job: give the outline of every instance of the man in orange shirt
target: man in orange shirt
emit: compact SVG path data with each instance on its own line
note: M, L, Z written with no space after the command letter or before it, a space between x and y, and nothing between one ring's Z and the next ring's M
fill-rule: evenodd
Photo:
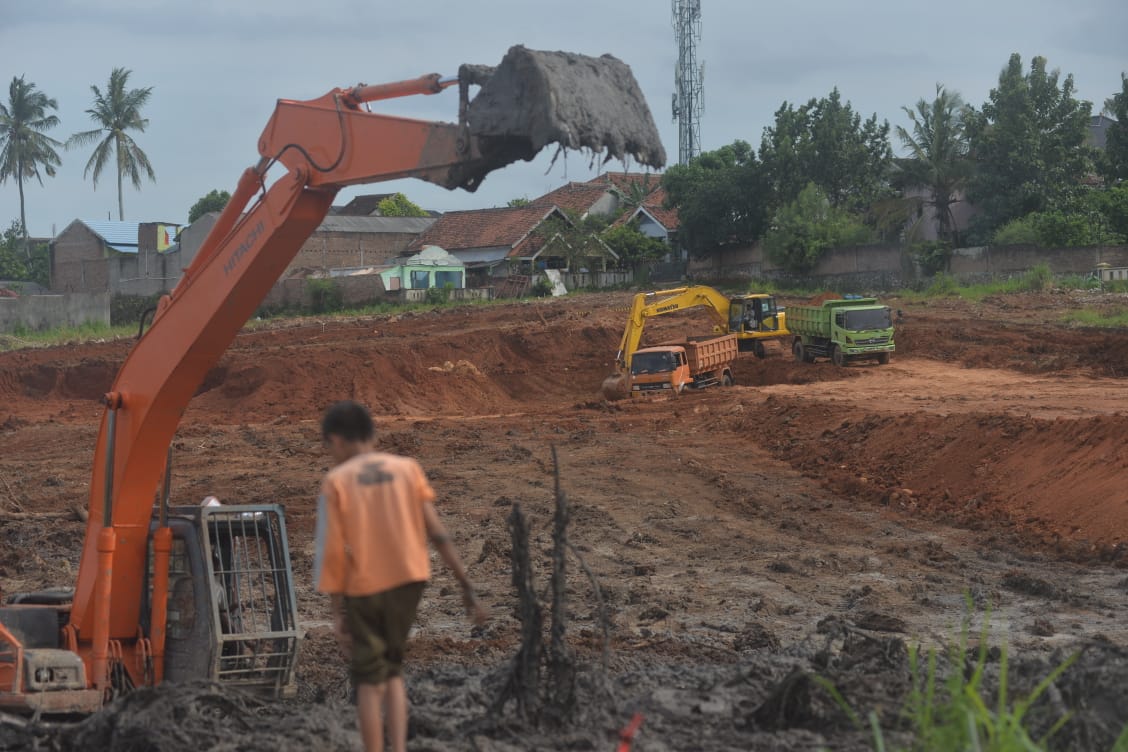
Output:
M373 422L366 408L348 400L329 407L322 420L322 436L335 465L324 478L318 505L314 574L317 590L330 594L338 636L344 645L351 645L351 675L356 688L359 726L366 750L383 752L383 707L386 703L389 735L393 752L406 750L408 704L402 669L404 647L423 590L431 575L428 538L461 585L466 613L478 625L487 619L433 504L435 495L419 464L413 459L375 451Z

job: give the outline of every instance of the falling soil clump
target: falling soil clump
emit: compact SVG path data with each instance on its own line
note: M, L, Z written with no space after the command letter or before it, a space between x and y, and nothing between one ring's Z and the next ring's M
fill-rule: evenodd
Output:
M495 68L464 64L458 73L463 85L480 84L482 89L468 104L465 115L471 134L483 140L483 154L488 162L506 163L520 159L529 160L548 144L560 144L560 148L605 153L605 161L633 159L643 165L659 168L665 164L665 152L645 99L628 65L610 55L594 57L565 52L534 51L518 45L510 48L500 65Z

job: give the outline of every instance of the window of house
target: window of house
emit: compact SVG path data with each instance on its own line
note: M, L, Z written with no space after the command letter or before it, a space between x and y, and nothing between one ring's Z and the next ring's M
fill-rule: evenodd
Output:
M430 272L427 270L413 270L411 273L411 289L426 289L430 287Z
M445 288L448 284L452 287L457 289L462 287L462 271L435 271L435 286L439 288Z

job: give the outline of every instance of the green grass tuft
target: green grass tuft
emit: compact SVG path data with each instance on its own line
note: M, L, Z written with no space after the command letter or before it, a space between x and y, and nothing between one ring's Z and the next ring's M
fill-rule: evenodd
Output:
M939 656L935 648L923 653L918 646L909 650L911 688L900 715L912 736L910 746L898 748L898 752L974 751L979 752L1044 752L1047 741L1071 719L1068 713L1058 718L1041 738L1033 740L1026 726L1029 711L1042 696L1075 662L1080 654L1075 653L1050 671L1028 694L1012 698L1009 683L1007 647L1003 644L998 653L997 688L993 697L988 696L984 683L989 653L989 610L984 616L976 647L970 642L972 607L970 603L958 635L945 650L947 670L941 676ZM826 678L816 681L846 714L856 728L863 728L857 713ZM873 749L878 752L888 749L878 714L871 711L867 717ZM1115 742L1111 752L1128 752L1128 731L1127 727Z
M1071 311L1064 315L1062 319L1065 323L1080 326L1107 328L1128 328L1128 309L1119 308L1114 310L1098 310L1086 308Z
M83 325L62 327L40 331L29 330L20 326L8 333L0 333L0 351L7 351L32 347L46 347L72 343L114 339L136 335L137 325L114 326L98 323L88 323Z

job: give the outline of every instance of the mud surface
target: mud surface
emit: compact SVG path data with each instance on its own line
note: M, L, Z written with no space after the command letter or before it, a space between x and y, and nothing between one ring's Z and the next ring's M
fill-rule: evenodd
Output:
M1037 294L967 302L890 303L905 313L891 365L798 364L780 349L736 363L737 386L660 402L603 402L599 385L610 372L630 296L608 295L359 319L282 323L240 335L190 405L174 444L174 500L189 503L211 493L228 502L280 502L286 506L305 641L299 667L298 699L280 705L201 700L182 749L292 749L311 733L342 749L356 742L346 675L328 630L327 603L309 587L315 488L327 465L317 434L319 411L330 401L351 396L374 406L383 447L417 456L429 471L449 527L494 618L483 631L467 627L450 575L440 572L425 597L410 653L414 749L610 748L635 711L645 716L636 749L866 749L867 739L810 676L829 679L860 714L876 709L892 735L900 734L909 645L943 646L957 634L971 596L975 631L990 608L991 644L1008 646L1012 691L1028 689L1071 653L1084 650L1033 718L1048 725L1066 708L1075 713L1054 741L1057 749L1105 750L1128 720L1125 542L1128 538L1128 389L1128 332L1067 328L1056 322L1071 307L1124 308L1125 297ZM130 346L122 341L0 354L0 586L6 593L72 582L84 527L69 511L86 498L101 395ZM537 582L546 588L552 502L551 445L557 446L572 511L571 538L600 581L611 615L610 699L604 698L597 616L591 585L579 574L570 581L571 641L586 665L584 714L564 729L531 729L489 709L520 634L509 579L506 516L514 500L531 516ZM48 748L73 734L121 728L162 696L146 694L77 727L21 729L0 721L0 749ZM655 342L707 330L712 324L689 314L653 321L646 340ZM219 727L236 746L206 746ZM209 727L213 715L243 718Z
M471 134L482 140L483 153L491 169L518 159L531 159L545 146L558 143L562 149L585 150L602 154L605 161L634 159L637 163L657 168L665 165L665 152L644 97L628 65L610 55L595 57L564 52L536 51L514 45L495 69L464 64L459 71L464 93L468 84L481 84L481 90L468 104L466 118Z

